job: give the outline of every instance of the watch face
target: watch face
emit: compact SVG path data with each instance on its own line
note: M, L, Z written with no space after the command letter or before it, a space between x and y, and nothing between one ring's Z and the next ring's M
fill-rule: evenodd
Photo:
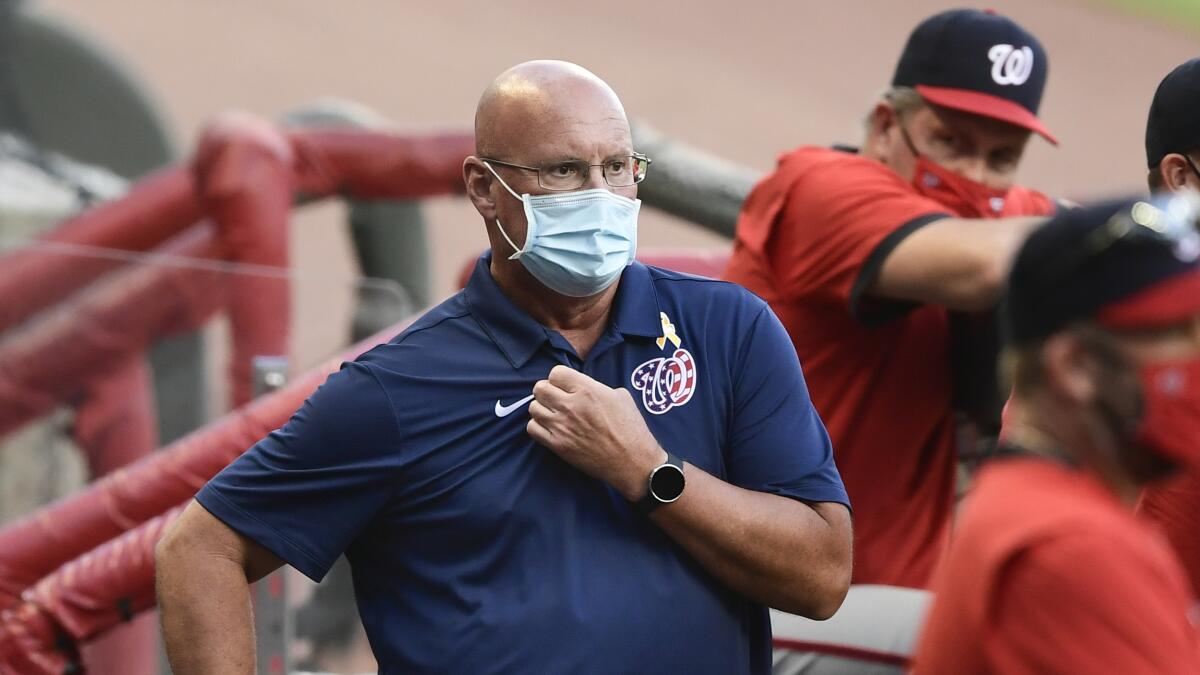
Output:
M672 464L664 464L656 469L650 482L650 489L656 499L662 502L673 502L681 496L685 483L684 472Z

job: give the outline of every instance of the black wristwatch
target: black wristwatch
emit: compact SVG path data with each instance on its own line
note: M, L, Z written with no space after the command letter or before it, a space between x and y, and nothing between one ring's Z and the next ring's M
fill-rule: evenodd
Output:
M664 463L654 468L649 475L647 494L638 501L636 505L637 510L644 514L648 514L661 505L676 501L683 493L685 485L685 478L682 461L667 451L667 458Z

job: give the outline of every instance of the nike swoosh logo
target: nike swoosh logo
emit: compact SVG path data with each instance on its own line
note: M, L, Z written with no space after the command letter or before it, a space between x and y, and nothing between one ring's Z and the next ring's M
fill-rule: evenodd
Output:
M495 408L495 414L498 418L502 418L517 410L529 402L535 397L532 393L516 402L507 406L502 405L499 399L496 401Z

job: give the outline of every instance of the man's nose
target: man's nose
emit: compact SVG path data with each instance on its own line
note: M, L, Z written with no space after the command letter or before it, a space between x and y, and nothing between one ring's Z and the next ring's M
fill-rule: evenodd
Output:
M588 168L588 174L583 189L608 188L603 172L603 165L593 165Z
M960 159L955 168L960 175L971 180L981 183L985 183L988 174L986 158L974 156Z

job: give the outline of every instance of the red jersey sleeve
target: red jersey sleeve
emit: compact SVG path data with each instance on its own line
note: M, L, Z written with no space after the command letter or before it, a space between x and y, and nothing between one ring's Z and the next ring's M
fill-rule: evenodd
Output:
M723 276L752 290L774 305L799 299L834 304L868 324L881 323L918 305L866 296L887 257L905 237L930 222L954 215L948 208L919 193L888 166L845 150L807 146L781 156L776 170L757 184L742 206L737 225L733 255ZM1041 193L1017 186L1009 191L1003 216L1050 214L1056 209L1054 202Z
M825 155L798 173L781 207L773 243L766 250L781 295L787 297L804 296L842 305L861 317L862 295L873 282L887 256L903 238L925 224L950 215L943 206L918 194L891 169L875 161L846 153L826 149Z
M1195 628L1187 620L1187 593L1172 567L1140 547L1133 548L1106 535L1084 532L1041 541L1007 563L993 586L992 613L986 648L994 651L988 660L1002 672L1122 673L1126 675L1192 673L1200 671L1200 655Z
M1194 593L1200 590L1200 523L1200 472L1191 471L1175 479L1147 487L1138 506L1139 514L1155 523L1166 536L1177 555L1190 581Z

